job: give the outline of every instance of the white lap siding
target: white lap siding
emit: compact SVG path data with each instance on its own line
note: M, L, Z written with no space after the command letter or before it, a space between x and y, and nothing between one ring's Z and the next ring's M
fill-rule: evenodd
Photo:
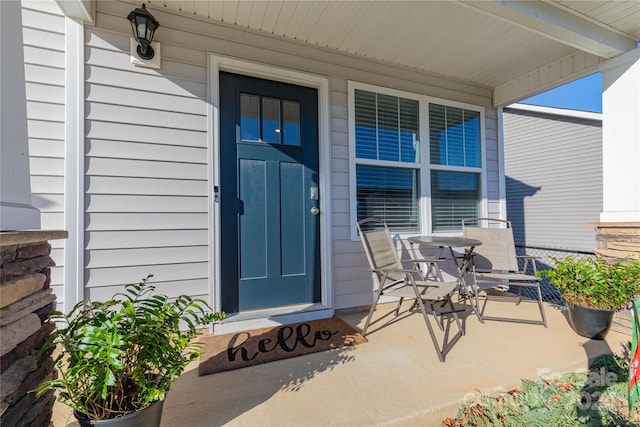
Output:
M130 64L129 47L130 27L123 8L131 8L125 4L98 2L97 28L86 27L86 105L87 125L85 146L86 152L86 295L93 299L103 299L119 289L122 284L137 281L151 273L159 291L174 296L184 293L207 299L209 270L208 239L208 217L207 82L205 54L185 54L185 49L162 43L162 68L158 70L135 67Z
M41 228L51 230L64 230L64 185L65 121L65 18L55 2L37 2L27 1L22 3L22 16L25 66L25 76L32 199L33 205L41 211ZM51 241L51 256L57 266L51 268L51 287L56 295L58 309L64 309L63 281L64 255L65 239ZM10 107L11 100L3 99L3 107Z

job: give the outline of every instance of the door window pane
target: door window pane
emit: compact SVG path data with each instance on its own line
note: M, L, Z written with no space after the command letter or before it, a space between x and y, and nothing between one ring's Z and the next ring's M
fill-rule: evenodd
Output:
M375 217L386 221L389 228L395 232L419 232L419 219L418 202L419 198L418 177L418 171L414 169L393 168L360 165L356 166L357 219L359 220L369 217Z
M280 143L281 128L280 123L280 99L263 97L262 102L262 106L263 110L262 115L262 141L269 143L273 143L277 144Z
M284 128L283 136L284 136L283 140L284 144L299 146L300 144L300 103L293 101L283 100L283 130Z
M240 136L241 140L259 141L260 139L259 119L260 113L259 96L242 93L240 96L240 108L241 112L240 127Z
M430 160L432 164L469 167L481 167L481 162L480 147L481 149L480 112L436 104L429 104Z
M479 217L480 195L480 184L479 174L475 173L440 171L431 171L431 192L432 226L434 232L457 230L461 229L461 219Z

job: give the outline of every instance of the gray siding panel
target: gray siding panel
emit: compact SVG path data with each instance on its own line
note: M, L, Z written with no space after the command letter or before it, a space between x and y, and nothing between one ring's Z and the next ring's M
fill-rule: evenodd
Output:
M567 116L505 108L504 113L505 167L507 196L507 216L513 223L516 242L521 245L576 250L593 251L595 247L595 233L592 227L585 227L584 223L597 222L602 211L602 136L601 121Z

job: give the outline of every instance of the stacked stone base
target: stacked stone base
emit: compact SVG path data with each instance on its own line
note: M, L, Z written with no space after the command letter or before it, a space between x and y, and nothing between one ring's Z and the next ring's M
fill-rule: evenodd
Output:
M27 426L33 427L50 426L53 405L55 397L53 390L39 395L30 392L44 381L55 377L51 351L40 354L38 351L55 327L47 321L48 313L55 308L55 296L50 288L50 268L54 263L50 256L49 239L66 238L66 232L34 232L0 233L0 425L16 427Z
M625 223L598 223L588 224L596 227L596 244L597 242L596 254L601 256L611 262L629 262L629 260L640 260L640 222L627 222Z
M625 223L593 223L588 225L596 227L596 240L597 246L595 253L612 263L618 262L625 263L636 260L640 260L640 222L627 222ZM615 313L613 329L626 334L631 334L632 328L631 311L624 309Z

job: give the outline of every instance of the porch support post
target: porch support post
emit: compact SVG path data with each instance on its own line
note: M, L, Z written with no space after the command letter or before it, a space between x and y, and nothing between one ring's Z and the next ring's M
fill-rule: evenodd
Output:
M600 216L600 223L588 224L596 227L597 254L613 262L626 262L640 259L640 69L640 49L636 49L604 63L600 67L603 77L602 101L603 102L603 211Z
M603 116L603 211L600 216L600 222L640 222L640 54L640 49L636 49L604 63L600 68L603 78L602 100Z
M0 88L2 95L2 104L0 108L0 231L15 230L40 229L40 212L32 204L31 195L28 139L26 111L26 100L21 1L0 1L0 55L1 59Z

